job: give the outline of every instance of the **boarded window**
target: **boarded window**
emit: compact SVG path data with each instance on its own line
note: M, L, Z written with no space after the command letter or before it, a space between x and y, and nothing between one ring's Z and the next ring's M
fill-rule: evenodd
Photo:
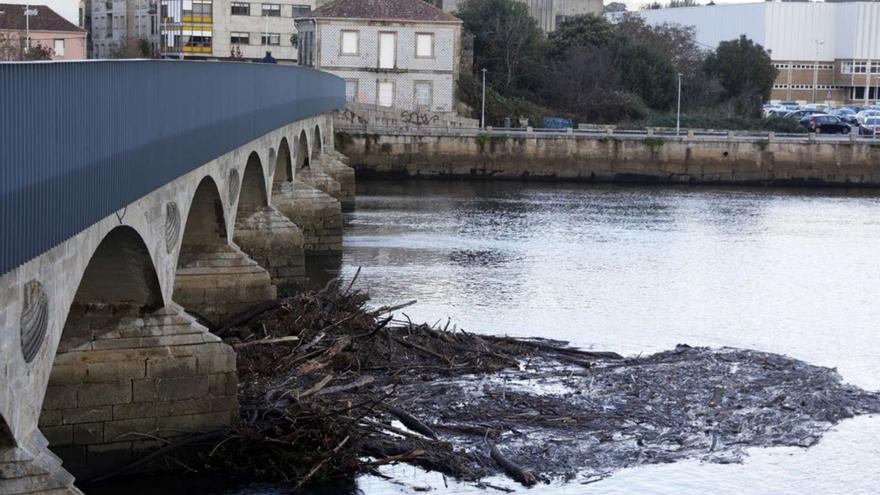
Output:
M384 32L379 34L379 69L393 69L396 64L396 34L394 33Z
M433 58L434 54L434 35L429 33L420 33L416 35L416 58Z
M393 82L387 81L380 81L378 84L378 98L377 105L385 107L389 107L393 106L394 96L394 86Z
M341 36L341 54L346 55L356 55L358 52L358 31L342 31Z
M54 54L59 57L63 57L65 53L65 44L64 39L55 39L53 47Z

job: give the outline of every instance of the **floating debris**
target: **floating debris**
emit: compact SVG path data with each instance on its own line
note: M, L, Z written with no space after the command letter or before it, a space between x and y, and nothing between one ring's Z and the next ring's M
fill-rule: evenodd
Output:
M241 421L228 431L193 436L132 465L139 468L148 462L257 480L287 483L295 491L311 483L332 479L351 479L362 472L383 476L376 468L393 463L409 463L475 483L488 476L505 474L525 485L560 480L596 481L622 468L694 458L723 463L741 461L746 446L813 446L833 424L855 415L880 412L880 395L844 383L835 371L779 355L748 350L696 348L685 345L646 357L624 358L616 353L580 350L558 341L479 335L446 326L418 325L389 316L407 305L369 309L367 294L331 283L321 291L304 293L255 308L217 332L238 351Z

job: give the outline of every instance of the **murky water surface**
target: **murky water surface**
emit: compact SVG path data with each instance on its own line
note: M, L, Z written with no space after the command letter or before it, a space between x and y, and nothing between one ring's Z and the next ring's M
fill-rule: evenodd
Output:
M812 363L837 368L845 380L871 390L880 389L880 194L864 191L722 189L413 181L405 183L359 183L357 210L348 216L341 272L348 277L361 265L361 285L370 289L375 305L418 299L418 304L405 310L414 321L451 321L467 331L565 339L579 346L629 354L650 353L682 344L744 347L786 354ZM541 486L528 493L581 494L732 494L747 493L874 494L880 485L880 417L863 417L843 422L813 449L752 449L744 464L718 465L693 461L625 470L597 483ZM367 495L410 493L429 486L433 493L490 493L406 466L388 468L401 483L362 477L357 488ZM220 489L209 493L277 494L273 487L251 487L245 490ZM505 479L492 479L491 483L517 488Z

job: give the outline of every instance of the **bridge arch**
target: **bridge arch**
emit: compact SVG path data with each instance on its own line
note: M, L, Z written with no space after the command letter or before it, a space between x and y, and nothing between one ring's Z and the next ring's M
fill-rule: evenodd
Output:
M157 308L163 306L163 298L156 270L148 248L140 234L132 227L123 225L112 229L102 240L92 255L81 277L71 306L84 306L114 304L132 306L141 311ZM72 317L69 310L67 321Z
M105 421L80 411L106 410L131 398L122 396L132 389L131 379L143 378L143 361L140 366L140 375L127 376L121 361L137 369L136 359L118 352L114 356L107 343L119 341L121 335L128 336L137 330L147 315L165 305L154 261L143 238L132 226L122 225L114 228L101 240L85 267L64 320L48 383L42 394L42 411L37 419L39 427L49 441L49 445L63 460L66 468L75 474L85 467L86 459L83 450L74 446L86 443L96 444L102 441L96 421ZM73 429L83 432L78 437L64 433ZM108 388L118 390L116 394L98 392ZM0 446L4 434L0 430ZM114 350L123 347L114 345Z
M16 443L7 422L4 417L0 413L0 449L14 447Z
M201 181L193 194L183 231L183 237L181 243L181 253L178 263L178 267L182 266L186 261L187 252L205 246L223 245L227 243L227 228L222 200L216 182L210 176L206 176Z
M283 137L279 145L277 156L271 151L269 157L271 166L273 155L275 160L274 165L275 168L274 173L273 183L291 182L294 176L292 166L291 153L287 138Z
M268 206L268 198L265 179L261 160L258 154L254 150L248 157L243 176L238 204L238 210L240 214L243 211L252 211L259 207Z
M323 134L319 124L316 124L314 131L314 139L312 147L315 154L319 157L323 152Z
M306 131L303 129L300 133L297 143L296 160L297 166L297 170L310 168L310 148Z

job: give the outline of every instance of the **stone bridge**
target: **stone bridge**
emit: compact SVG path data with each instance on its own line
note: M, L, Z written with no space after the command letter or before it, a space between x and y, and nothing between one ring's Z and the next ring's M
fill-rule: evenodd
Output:
M304 256L334 253L341 249L341 206L354 198L354 174L333 149L332 111L344 105L344 84L337 77L299 67L242 63L162 61L94 61L90 62L0 64L0 109L0 341L0 495L27 493L77 493L73 476L86 478L156 448L167 438L187 432L208 430L230 423L238 416L235 353L207 330L246 308L297 286L304 279Z

